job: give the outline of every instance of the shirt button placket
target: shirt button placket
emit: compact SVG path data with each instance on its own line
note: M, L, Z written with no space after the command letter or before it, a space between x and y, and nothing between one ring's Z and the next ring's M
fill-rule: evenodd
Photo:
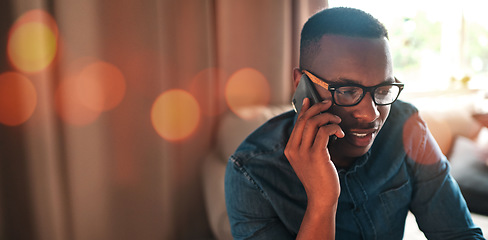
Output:
M345 182L346 182L348 192L354 204L353 210L353 214L357 222L360 227L362 234L362 236L368 239L376 239L376 231L367 209L366 210L365 205L368 199L368 196L356 174L346 174Z

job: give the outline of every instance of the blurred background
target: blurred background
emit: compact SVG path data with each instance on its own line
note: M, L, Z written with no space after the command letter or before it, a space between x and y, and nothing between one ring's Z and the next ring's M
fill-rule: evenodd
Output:
M488 72L488 25L475 1L407 1L400 3L389 1L291 0L92 0L1 0L0 8L0 239L77 239L212 239L202 186L202 160L215 145L217 128L224 114L232 114L243 120L254 118L253 112L236 111L242 107L288 104L292 91L292 68L298 66L298 45L300 29L309 16L327 6L353 6L371 12L389 27L397 77L407 84L404 98L414 100L431 95L456 92L483 98L488 85L486 79Z

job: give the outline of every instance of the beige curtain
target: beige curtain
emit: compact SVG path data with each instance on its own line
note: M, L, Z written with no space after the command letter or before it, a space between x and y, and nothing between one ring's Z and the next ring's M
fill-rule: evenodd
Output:
M101 239L212 239L203 203L200 175L201 159L212 149L215 129L223 113L251 104L271 105L288 103L291 93L292 68L298 65L298 49L299 29L310 15L327 5L326 0L120 0L116 1L76 0L5 0L0 3L1 56L6 56L0 60L0 208L0 239L86 240Z

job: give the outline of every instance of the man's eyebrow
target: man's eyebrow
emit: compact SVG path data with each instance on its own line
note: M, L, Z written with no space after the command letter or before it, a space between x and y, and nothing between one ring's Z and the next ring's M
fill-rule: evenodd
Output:
M361 85L358 81L351 79L340 77L337 78L329 80L333 86L333 84L352 84Z
M361 82L359 81L347 78L342 77L338 77L338 78L327 80L327 82L331 85L350 85L348 84L355 85L363 85L359 83ZM380 84L387 83L393 83L395 82L395 78L393 77L388 77L388 78L381 82Z

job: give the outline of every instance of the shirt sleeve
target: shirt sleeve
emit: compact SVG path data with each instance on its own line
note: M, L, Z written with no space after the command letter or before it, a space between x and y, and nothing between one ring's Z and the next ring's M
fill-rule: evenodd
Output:
M415 216L419 227L428 239L484 239L481 229L476 226L473 222L465 201L456 182L450 175L450 165L446 158L442 153L433 137L430 133L425 123L416 113L406 123L404 129L404 146L410 162L411 170L414 182L414 187L410 209Z
M265 194L254 181L245 168L234 162L232 156L227 165L225 180L225 191L226 205L231 227L231 231L234 239L294 239L294 236L286 228L277 215Z

